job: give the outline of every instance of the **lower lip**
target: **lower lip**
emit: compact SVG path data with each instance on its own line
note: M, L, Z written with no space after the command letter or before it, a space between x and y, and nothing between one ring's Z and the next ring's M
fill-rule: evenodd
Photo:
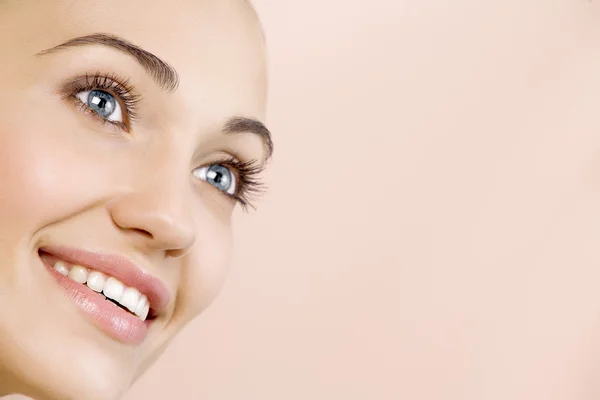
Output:
M51 275L58 283L61 289L78 307L91 321L98 328L110 337L124 344L131 345L138 345L142 343L147 335L149 326L152 322L152 320L143 321L138 317L120 308L113 303L109 301L102 295L92 290L85 285L76 282L54 270L51 266L44 261L40 259Z

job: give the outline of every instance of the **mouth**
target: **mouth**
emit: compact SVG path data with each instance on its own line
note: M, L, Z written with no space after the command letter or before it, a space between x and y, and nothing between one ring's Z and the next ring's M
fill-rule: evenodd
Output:
M156 318L155 311L151 309L148 297L135 287L128 286L116 278L93 269L82 266L69 263L41 250L39 252L40 257L46 264L57 272L75 282L85 286L103 297L117 307L138 317L142 321L151 320Z
M144 339L151 324L161 315L169 301L169 294L162 282L151 276L125 258L119 256L95 253L83 250L60 248L39 248L38 253L40 259L50 274L57 282L61 290L90 318L93 323L112 338L126 344L140 344Z

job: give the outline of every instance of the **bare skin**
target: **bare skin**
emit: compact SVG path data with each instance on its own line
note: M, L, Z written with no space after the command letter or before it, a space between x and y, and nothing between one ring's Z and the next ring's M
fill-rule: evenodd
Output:
M233 159L261 168L270 154L270 144L263 126L266 98L265 48L259 22L247 2L236 0L180 0L168 2L149 0L86 2L56 0L0 3L0 30L0 49L4 62L0 64L0 222L0 396L18 392L39 400L64 399L110 400L120 398L133 382L153 363L179 331L210 304L217 294L226 275L231 247L231 216L237 204L246 200L240 171L222 161ZM155 319L141 345L124 344L100 331L61 291L40 260L39 249L44 246L63 246L96 250L125 257L162 282L171 295L166 310ZM164 69L160 74L107 42L116 37L148 51L176 70L176 80L169 82ZM109 85L103 91L118 105L121 113L90 107L86 100L92 88L72 94L89 82ZM227 188L201 172L222 165L232 175ZM125 81L136 101L122 100L111 79ZM90 43L54 48L77 37L104 39L104 43ZM233 133L223 133L238 118ZM134 104L135 114L127 111Z

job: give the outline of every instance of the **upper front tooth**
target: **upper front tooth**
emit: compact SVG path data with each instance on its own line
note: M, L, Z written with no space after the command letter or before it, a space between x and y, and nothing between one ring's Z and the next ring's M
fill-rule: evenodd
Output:
M149 303L148 299L146 295L141 295L138 303L135 308L134 312L137 316L142 317L144 313L145 309L149 304Z
M89 275L87 281L87 286L91 289L97 292L102 292L106 279L105 275L101 273L96 271L92 271Z
M103 288L103 292L105 295L107 297L118 302L122 299L125 288L124 284L118 280L112 277L110 277L105 283Z
M145 321L148 315L149 311L149 304L146 304L142 313L142 315L140 315L140 318L144 321Z
M81 284L86 283L88 276L88 270L82 266L74 265L71 269L68 275L70 279L71 279Z
M54 267L53 268L58 272L65 276L68 276L69 274L69 270L65 263L61 261L57 261L54 265Z
M139 302L140 292L136 289L132 287L126 288L120 301L122 305L131 311L134 312Z

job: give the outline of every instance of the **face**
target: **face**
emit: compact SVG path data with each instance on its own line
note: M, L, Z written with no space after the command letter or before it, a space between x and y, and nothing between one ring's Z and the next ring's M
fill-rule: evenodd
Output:
M146 0L88 2L19 0L0 3L0 23L10 35L0 35L0 49L4 62L0 63L0 222L0 395L17 391L39 399L117 399L153 361L182 327L210 304L222 285L231 251L231 217L236 206L250 207L272 144L263 123L265 111L265 50L260 26L250 6L242 0L180 0L173 2Z

